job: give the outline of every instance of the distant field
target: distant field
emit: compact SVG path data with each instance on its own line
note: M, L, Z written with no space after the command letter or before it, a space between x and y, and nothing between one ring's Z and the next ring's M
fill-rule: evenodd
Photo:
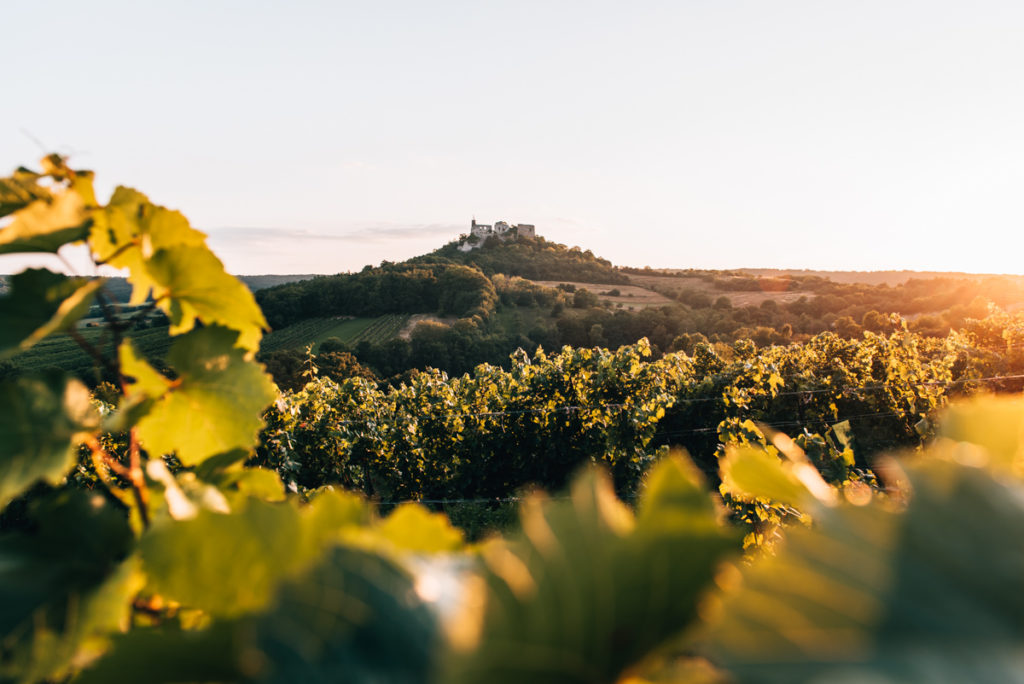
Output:
M573 285L578 289L585 289L597 295L600 300L610 302L615 306L621 304L623 309L630 310L638 310L649 307L657 307L672 304L672 300L652 290L632 285L614 284L599 284L578 282L562 280L551 280L547 281L534 281L541 285L554 288L561 284ZM618 290L620 294L616 296L602 293ZM630 276L631 280L636 276Z
M950 278L977 281L995 278L1005 278L1017 284L1024 284L1024 276L1009 274L985 274L958 272L924 271L901 270L895 271L822 271L818 270L746 268L740 270L751 275L775 277L783 275L800 276L816 276L829 279L839 283L863 283L872 285L885 284L896 286L912 279Z
M340 317L308 319L279 330L272 332L264 337L260 350L266 352L293 349L301 349L310 344L314 345L314 353L318 350L320 344L329 338L336 337L348 344L355 344L364 340L376 343L385 341L398 335L410 317L408 314L388 314L375 318L344 318Z
M958 272L900 270L876 271L836 271L805 269L741 268L734 271L754 276L775 278L789 276L814 276L828 279L837 283L859 283L871 285L886 284L890 286L900 285L911 279L924 279L943 278L964 279L976 281L992 278L1007 278L1016 283L1024 284L1024 276L1008 274L985 274ZM673 273L683 272L675 269L654 269L653 273L663 273L668 278ZM650 276L641 276L629 275L631 281ZM677 282L680 278L671 278Z
M693 290L702 292L715 299L721 296L727 297L734 306L739 307L759 304L767 300L773 300L781 304L795 301L802 297L812 299L816 297L816 293L804 291L773 291L769 290L757 292L725 290L716 288L713 283L698 277L682 277L666 275L636 275L630 274L630 281L644 287L659 288L670 290Z

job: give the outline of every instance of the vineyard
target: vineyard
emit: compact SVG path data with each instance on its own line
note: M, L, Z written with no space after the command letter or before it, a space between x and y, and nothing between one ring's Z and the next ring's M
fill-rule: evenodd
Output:
M11 357L10 362L13 368L22 372L34 372L54 368L60 369L85 380L96 379L96 360L88 353L68 334L57 334L43 340L29 349ZM172 342L166 325L132 330L129 335L138 350L146 358L159 362L167 352ZM110 349L112 342L109 335L99 328L81 329L77 334L87 343L106 350Z
M336 383L308 366L308 385L282 394L255 359L268 325L251 292L230 275L183 215L122 186L103 204L94 193L92 172L73 170L56 154L0 180L0 253L56 252L68 243L85 242L95 262L128 270L133 303L151 301L170 320L167 328L131 331L112 313L101 330L75 331L93 301L110 308L103 280L30 269L13 276L0 304L0 359L51 358L0 384L0 682L313 682L666 684L754 682L1024 682L1024 555L1018 545L1024 524L1024 411L1021 345L1024 315L998 313L944 338L923 337L894 322L895 331L848 340L826 332L801 345L758 347L746 340L653 357L646 339L613 351L597 347L513 355L507 369L485 364L457 378L429 369L388 387L359 376ZM513 524L477 543L438 509L475 502L518 506ZM406 320L397 315L294 330L306 345L353 323L348 343L394 336ZM110 392L94 396L71 374L71 342L113 381Z
M317 351L320 343L330 338L335 338L344 343L352 345L364 340L374 343L384 342L396 336L409 319L409 315L401 314L387 314L374 318L314 318L303 320L271 333L265 336L261 345L261 351L268 352L293 349L303 349L309 345L313 345L313 352Z

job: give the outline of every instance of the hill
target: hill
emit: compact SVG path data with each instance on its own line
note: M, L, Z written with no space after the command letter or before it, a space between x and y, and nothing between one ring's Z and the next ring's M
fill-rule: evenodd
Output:
M454 263L475 266L489 277L499 273L534 280L562 280L589 283L627 284L630 280L607 260L596 256L590 251L549 241L540 236L532 237L521 236L504 239L492 235L479 248L463 252L459 248L462 241L452 241L432 253L409 260L413 262L429 262L439 259Z

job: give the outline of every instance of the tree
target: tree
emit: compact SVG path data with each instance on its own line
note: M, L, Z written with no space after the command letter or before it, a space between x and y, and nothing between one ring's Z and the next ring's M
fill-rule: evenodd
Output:
M597 306L599 302L598 296L594 293L585 288L580 288L575 291L573 295L573 307L579 309L585 309Z

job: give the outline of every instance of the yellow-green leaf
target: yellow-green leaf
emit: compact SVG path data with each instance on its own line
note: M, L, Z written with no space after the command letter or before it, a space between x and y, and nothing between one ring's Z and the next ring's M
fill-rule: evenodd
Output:
M115 267L129 269L129 279L133 286L131 301L135 304L142 304L156 285L146 269L147 261L160 249L183 245L202 247L205 243L205 234L192 228L181 213L151 203L144 194L126 187L118 187L105 208L96 212L90 235L90 244L97 260Z
M144 448L153 456L174 453L184 465L195 465L212 456L235 449L249 449L255 445L259 430L263 424L261 413L276 396L276 388L258 363L245 360L245 352L234 345L237 332L219 327L197 329L174 342L166 359L179 375L174 382L167 381L129 351L121 351L126 373L136 378L128 392L147 394L156 400L149 412L138 421L138 434Z
M6 216L27 206L37 200L48 201L52 196L50 189L38 183L42 175L20 166L10 177L0 178L0 217Z
M574 481L571 502L550 502L533 497L522 512L523 535L510 544L496 543L484 548L487 567L480 614L470 609L453 629L455 648L445 682L503 682L570 683L612 682L666 640L676 635L694 620L698 598L710 581L722 554L739 547L732 535L716 525L712 514L693 502L689 481L668 470L658 475L646 507L660 513L634 523L631 513L616 499L608 478L598 471L588 471ZM671 510L676 504L689 514L690 521Z
M382 540L389 546L399 550L423 553L449 552L458 550L464 543L463 535L461 531L453 527L445 514L433 513L418 504L408 503L399 506L386 518L368 534L377 539Z
M146 264L147 273L154 284L154 295L171 320L170 333L175 335L187 332L199 321L206 325L216 324L239 331L238 345L253 352L258 349L263 330L267 329L267 323L251 292L241 281L226 273L220 260L206 247L188 245L159 250Z
M49 199L38 199L21 209L14 212L12 224L0 230L0 254L31 252L41 252L56 253L62 245L84 239L89 233L89 213L81 196L76 192L66 190Z
M738 498L748 500L764 499L801 508L813 502L815 497L793 472L792 464L785 462L777 455L762 448L750 445L730 445L726 450L726 454L720 461L722 482L727 492Z

